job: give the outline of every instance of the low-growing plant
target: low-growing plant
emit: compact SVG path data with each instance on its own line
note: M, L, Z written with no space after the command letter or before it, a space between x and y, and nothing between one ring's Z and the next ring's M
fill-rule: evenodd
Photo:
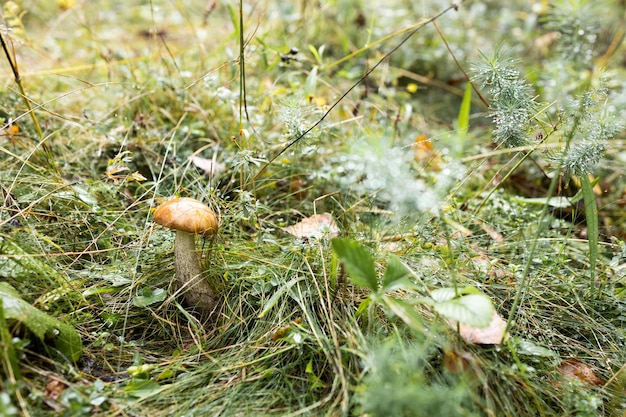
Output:
M413 305L417 303L423 303L429 305L438 313L447 319L477 327L485 327L491 322L494 312L491 300L474 287L469 286L461 289L453 287L436 289L430 293L430 297L416 297L408 300L395 297L390 293L397 290L404 290L415 289L417 285L410 281L411 272L397 257L392 255L388 258L386 268L379 281L375 268L375 264L366 248L353 241L346 239L333 239L332 244L333 248L354 284L369 290L368 299L361 303L357 311L371 310L370 303L379 304L389 311L396 315L412 329L419 332L426 329L422 319Z

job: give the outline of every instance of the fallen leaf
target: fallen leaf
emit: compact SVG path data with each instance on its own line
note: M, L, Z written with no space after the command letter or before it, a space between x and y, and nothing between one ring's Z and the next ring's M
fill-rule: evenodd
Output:
M67 387L64 383L56 379L51 379L48 383L45 388L45 392L44 394L46 398L54 401L58 400L61 394Z
M600 385L605 384L603 380L597 376L589 366L577 360L569 360L560 364L557 368L557 372L562 376L568 379L589 385Z
M306 197L307 193L306 187L307 185L306 181L305 181L300 178L296 177L292 177L289 182L289 191L297 198L302 199Z
M489 345L497 345L501 343L504 333L506 327L506 323L497 312L494 312L492 319L488 325L484 328L474 327L460 322L459 328L460 334L463 339L469 343ZM449 324L455 328L457 327L457 321L451 321Z
M214 176L219 174L225 170L225 165L212 159L209 159L193 155L188 158L192 163L194 165L198 168L204 171L204 173L210 176Z
M324 213L322 214L316 214L304 219L300 222L288 227L280 228L284 231L294 236L301 238L316 238L318 239L325 236L330 238L338 236L339 229L335 221L330 213Z
M470 353L461 351L446 350L443 354L443 367L450 372L455 374L467 371L472 368L472 364L476 362L476 360Z
M430 159L435 155L435 151L431 141L430 142L429 138L423 135L419 135L415 140L413 147L415 154L416 159L419 160Z
M421 162L425 162L429 163L430 167L437 171L441 170L440 169L441 159L436 152L431 140L427 137L423 135L419 135L415 140L412 146L413 150L415 154L415 160Z
M62 405L58 403L60 395L68 388L64 383L60 381L55 379L51 379L46 386L44 392L43 401L52 409L56 412L60 414L64 409Z

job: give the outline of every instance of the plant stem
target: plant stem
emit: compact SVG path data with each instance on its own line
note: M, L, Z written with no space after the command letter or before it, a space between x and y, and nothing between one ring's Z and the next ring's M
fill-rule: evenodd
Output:
M183 293L186 303L189 307L193 308L203 316L208 316L215 308L219 298L205 279L199 260L195 244L195 239L194 234L178 230L176 233L174 248L176 280Z

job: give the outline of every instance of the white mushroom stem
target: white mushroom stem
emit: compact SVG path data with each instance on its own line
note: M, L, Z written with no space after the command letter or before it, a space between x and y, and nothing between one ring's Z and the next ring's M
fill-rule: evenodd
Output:
M179 230L177 230L174 245L174 258L176 279L187 303L190 307L194 308L203 315L208 315L213 311L217 303L218 299L216 294L205 279L196 247L194 234Z

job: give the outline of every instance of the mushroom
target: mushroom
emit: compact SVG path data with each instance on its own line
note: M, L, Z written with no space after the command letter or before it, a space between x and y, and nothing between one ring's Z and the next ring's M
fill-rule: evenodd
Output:
M154 213L154 221L160 225L176 230L174 246L174 254L175 274L179 287L184 290L184 298L188 306L194 309L203 316L208 316L214 309L219 298L204 277L195 243L195 234L201 234L205 236L216 234L218 227L217 215L201 202L192 198L174 198L158 206Z

